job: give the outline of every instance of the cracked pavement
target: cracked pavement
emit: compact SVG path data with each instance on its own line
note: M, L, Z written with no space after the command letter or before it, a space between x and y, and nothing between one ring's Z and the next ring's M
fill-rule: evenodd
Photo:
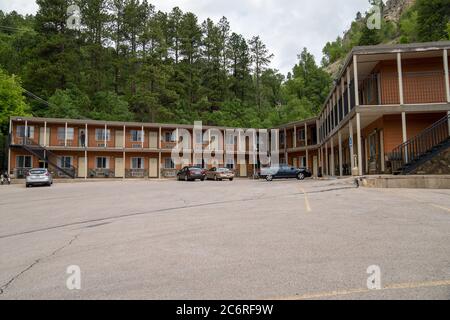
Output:
M65 184L56 184L51 188L26 188L20 185L0 187L0 299L270 299L304 297L331 299L450 299L450 190L396 190L355 188L352 179L321 181L276 181L272 183L239 179L232 182L121 181ZM382 272L382 283L393 289L371 292L363 291L368 275L365 270L371 265L379 265ZM70 291L66 287L66 270L71 264L81 267L82 289Z

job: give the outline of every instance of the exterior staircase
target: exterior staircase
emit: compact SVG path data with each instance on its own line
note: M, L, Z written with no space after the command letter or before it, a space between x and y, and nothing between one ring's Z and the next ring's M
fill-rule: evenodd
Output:
M56 170L59 176L64 177L69 177L75 180L77 172L77 168L73 166L67 167L62 167L58 164L58 160L60 157L50 151L46 148L37 143L31 139L27 138L23 138L20 144L14 146L21 148L26 151L32 154L38 158L46 164L48 168L52 168Z
M392 173L396 175L403 175L414 174L419 167L429 161L449 148L450 148L450 115L447 115L415 137L402 144L393 150L388 156L392 169Z

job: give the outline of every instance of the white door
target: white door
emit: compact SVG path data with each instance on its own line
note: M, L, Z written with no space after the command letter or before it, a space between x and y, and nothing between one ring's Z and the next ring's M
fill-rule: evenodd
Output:
M84 157L79 157L78 160L78 177L81 178L85 178L86 176L86 158Z
M318 160L317 156L314 156L313 159L313 176L317 177L318 175Z
M149 177L152 178L158 178L158 159L156 158L149 158Z
M46 136L46 140L44 137L44 134L45 128L43 127L40 128L39 140L39 144L42 146L48 146L50 142L50 128L47 128Z
M125 173L124 170L124 162L123 158L115 158L115 177L118 178L123 178Z
M240 177L247 177L247 168L246 164L241 164L240 167Z
M124 147L123 142L123 130L116 130L115 135L115 147L118 148L122 148Z
M149 135L149 148L152 149L157 149L158 147L158 132L155 132L151 131Z

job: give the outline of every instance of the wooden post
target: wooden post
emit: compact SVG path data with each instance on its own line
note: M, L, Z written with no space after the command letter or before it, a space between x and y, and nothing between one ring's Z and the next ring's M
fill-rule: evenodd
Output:
M349 141L350 159L350 171L352 171L355 165L354 162L354 150L353 131L353 126L352 119L350 119L349 124Z
M65 135L64 142L64 146L67 147L67 140L68 128L68 124L66 121L65 126Z
M357 126L357 136L358 154L358 163L359 175L361 176L363 175L362 158L362 152L361 133L361 124L360 113L358 113L356 114Z
M88 132L88 125L86 122L85 127L85 148L88 148L89 137Z
M104 133L104 140L105 150L107 147L107 124L105 124Z
M144 127L145 126L142 126L141 131L141 137L142 135L141 140L141 146L143 150L144 148L145 134Z
M354 55L353 58L354 79L355 98L355 105L358 106L360 105L359 96L359 92L358 67L358 59L357 55Z
M397 53L397 65L398 77L399 91L400 105L404 105L404 98L403 81L402 64L401 57L401 53Z
M44 124L44 131L43 146L46 147L47 145L47 121L45 121Z
M343 175L343 159L342 142L342 135L341 130L339 130L338 135L339 153L339 174L341 178Z
M331 155L330 168L331 176L335 176L335 163L334 146L334 139L332 135L330 140L331 146L331 150L330 148Z

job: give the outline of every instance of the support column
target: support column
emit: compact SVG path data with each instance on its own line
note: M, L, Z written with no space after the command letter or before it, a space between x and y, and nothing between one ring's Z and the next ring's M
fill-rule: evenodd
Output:
M289 162L287 149L287 130L288 129L284 128L284 146L285 160L285 164L287 164L288 166Z
M308 139L308 129L307 131L308 127L306 122L304 125L305 134L305 138L306 154L306 167L309 168L309 153L308 146L309 148Z
M88 129L88 125L86 122L85 127L85 148L88 148L89 146L89 138ZM95 135L95 132L94 133Z
M143 150L144 148L145 134L144 127L143 125L141 128L141 136L142 134L141 142L141 146Z
M355 166L354 161L354 141L353 137L354 135L353 130L353 126L352 119L350 119L349 124L349 141L350 159L350 171L352 171Z
M331 153L330 170L331 176L335 176L335 164L334 147L334 139L332 135L330 142L331 143L331 147L330 151Z
M159 152L159 156L158 169L158 179L161 179L161 163L162 159L161 152Z
M407 130L406 113L404 112L402 112L402 135L403 143L407 142ZM407 163L409 162L408 157L408 150L406 146L405 147L404 151L405 155L405 163Z
M127 179L126 178L126 125L124 125L123 128L123 139L122 143L123 143L123 162L122 166L123 172L123 180Z
M449 73L448 54L448 50L446 49L444 49L443 57L444 61L445 81L447 97L447 102L450 103L450 81L449 77L450 77ZM450 111L448 111L449 120L448 121L448 126L449 136L450 134Z
M44 131L43 146L46 147L47 145L47 121L45 121L44 124Z
M123 153L123 159L122 163L123 175L123 180L127 179L126 178L126 152L124 148Z
M351 108L351 98L350 81L351 81L350 76L350 67L348 67L347 70L347 97L348 101L347 102L347 107L350 114Z
M384 132L382 129L380 132L380 145L381 169L382 173L384 173L385 169L385 162L384 145Z
M328 177L329 173L329 169L328 152L328 142L326 142L325 145L325 164L326 174Z
M316 120L316 144L318 144L320 140L320 134L319 127L320 129L320 124L319 120Z
M363 175L362 158L362 152L361 133L361 124L360 113L356 113L357 127L357 137L358 155L358 163L359 175L361 176Z
M297 129L296 125L294 125L294 129L293 140L293 144L294 148L297 148Z
M87 180L88 174L88 159L87 150L85 147L84 154L84 174L85 172L84 177L84 179Z
M68 124L66 121L65 126L65 135L64 142L64 146L67 147L67 138L68 128Z
M353 59L354 75L354 80L355 98L355 105L358 106L360 105L359 96L359 92L358 67L358 59L357 55L354 55Z
M28 144L28 122L26 119L25 124L25 128L23 141L25 145Z
M444 49L443 53L444 65L445 77L445 81L447 97L447 102L450 103L450 81L449 77L450 77L449 73L448 54L448 50L446 49Z
M159 127L159 136L158 145L158 149L161 149L162 145L162 129L163 128Z
M401 53L397 53L397 67L398 75L399 91L400 105L404 105L404 98L403 81L402 64L401 57Z
M105 150L107 147L107 124L105 124L104 133L104 140Z
M7 162L8 168L8 174L10 177L11 173L11 147L9 142L8 145L8 164ZM13 141L11 140L13 136L12 134L13 130L12 121L10 118L9 125L9 141Z
M342 143L342 136L341 129L338 133L338 137L339 151L339 176L342 177L343 175L343 160Z

